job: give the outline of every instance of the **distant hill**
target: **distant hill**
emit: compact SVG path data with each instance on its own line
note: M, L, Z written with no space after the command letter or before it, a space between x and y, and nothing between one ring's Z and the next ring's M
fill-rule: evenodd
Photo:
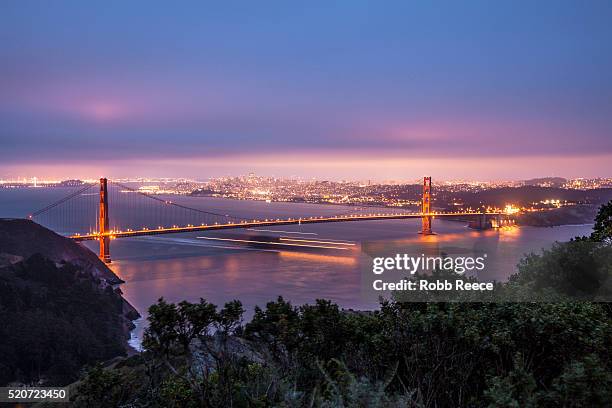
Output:
M483 203L490 205L503 206L508 203L523 205L527 206L533 202L555 199L588 204L599 205L612 200L612 189L601 188L603 189L581 190L555 188L549 187L525 186L523 187L508 187L486 190L478 192L459 192L455 193L443 192L439 194L443 203L445 198L450 201L450 196L459 199L465 204L472 206L478 206Z
M202 189L197 189L191 192L190 195L193 196L210 196L216 193L216 191L210 189L204 188L200 188Z
M547 177L545 178L537 178L526 180L524 180L525 185L530 186L553 187L562 187L567 181L567 179L559 177Z

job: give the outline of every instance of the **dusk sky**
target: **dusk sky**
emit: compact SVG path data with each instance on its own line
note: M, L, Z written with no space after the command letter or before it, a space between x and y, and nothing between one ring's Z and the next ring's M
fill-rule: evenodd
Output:
M256 174L341 179L415 179L427 173L437 179L515 179L546 176L612 176L612 1L377 1L265 2L43 1L3 0L0 4L0 177L184 176L201 179L222 175Z

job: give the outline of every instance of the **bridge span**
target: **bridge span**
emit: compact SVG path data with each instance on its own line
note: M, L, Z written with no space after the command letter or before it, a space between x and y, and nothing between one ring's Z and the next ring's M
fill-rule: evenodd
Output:
M236 223L217 224L209 225L197 225L177 226L158 228L147 228L136 230L111 230L103 233L81 234L72 235L69 237L77 241L81 241L96 240L107 237L112 239L152 235L157 235L177 233L197 232L217 230L247 228L267 226L268 227L294 225L357 221L422 218L427 217L433 218L440 217L483 216L488 216L501 215L501 213L495 212L455 212L451 213L433 212L428 213L382 214L372 214L343 216L321 217L293 218L269 220L271 219L244 221Z
M424 177L422 189L421 212L412 212L387 210L375 213L359 213L358 207L350 213L330 216L254 219L190 207L146 193L119 183L102 178L96 183L86 184L69 195L30 215L29 218L49 227L76 241L86 241L97 240L100 244L100 258L105 262L110 262L110 241L118 238L231 229L342 222L421 218L421 228L420 233L426 235L433 234L432 223L433 218L473 217L472 226L482 229L497 222L502 217L502 212L472 211L450 212L440 212L432 211L432 196L431 177ZM144 215L154 214L159 216L155 223ZM83 223L84 219L86 224L81 229L74 224Z

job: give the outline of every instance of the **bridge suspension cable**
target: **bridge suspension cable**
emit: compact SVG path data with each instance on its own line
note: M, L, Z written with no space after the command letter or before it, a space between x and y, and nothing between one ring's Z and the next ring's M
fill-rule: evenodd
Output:
M121 183L109 181L106 202L108 206L109 230L114 231L124 231L128 229L136 229L196 225L209 225L241 222L245 218L230 214L217 212L202 208L196 208L174 202L168 198L152 195ZM60 234L70 236L97 233L101 231L100 220L100 195L97 189L99 183L87 183L78 187L65 196L46 206L31 213L28 217ZM65 191L62 187L54 191Z
M53 203L43 208L36 211L29 215L29 218L32 218L51 210L56 207L80 195L94 186L96 184L90 183L84 185L84 187Z
M99 198L96 188L97 184L93 183L88 183L71 190L69 194L46 206L29 214L28 218L33 220L40 224L45 226L62 235L70 235L95 232L99 230L97 212L96 206ZM55 191L62 192L66 190L59 186Z
M243 219L242 217L233 216L228 214L222 214L186 206L176 203L170 200L165 200L127 186L123 184L115 182L110 181L110 183L114 184L126 190L140 195L150 199L155 200L161 203L179 208L186 210L208 215L224 217L233 221L239 221Z
M180 226L225 224L252 221L258 216L239 216L222 212L222 209L197 208L176 202L166 197L147 193L125 184L108 180L108 209L110 222L108 227L110 231L124 231L129 229L158 228L171 228ZM99 183L87 183L77 188L64 197L30 214L30 218L64 235L92 234L100 231L100 203L96 187ZM342 211L328 213L325 217L344 217L348 215L373 215L379 213L406 213L405 209L394 209L365 206L355 206L353 207L339 207ZM306 214L300 214L296 219L316 218L321 216L310 217ZM185 201L189 197L180 199Z

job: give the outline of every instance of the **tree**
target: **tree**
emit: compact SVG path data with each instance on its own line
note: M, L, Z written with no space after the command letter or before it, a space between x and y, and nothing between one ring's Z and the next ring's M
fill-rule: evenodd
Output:
M173 374L161 386L166 399L176 402L182 399L196 398L201 406L232 406L237 363L232 354L228 350L227 343L230 337L241 332L242 317L244 310L240 301L236 300L229 302L217 313L216 306L201 298L198 304L183 301L178 304L168 303L162 298L149 308L149 328L145 331L143 346Z
M550 290L577 299L596 299L606 294L610 270L609 266L612 261L612 252L609 247L587 240L574 240L566 243L556 243L549 249L545 250L540 254L530 254L521 259L518 265L518 272L510 277L509 282L530 288L536 292Z
M88 370L85 379L79 384L78 389L79 397L74 405L79 406L86 406L92 408L101 408L111 406L119 406L123 396L120 389L122 379L119 373L115 371L105 369L101 364L97 364Z
M244 309L241 302L236 299L225 304L223 309L216 315L215 323L219 332L224 335L231 335L236 333L241 328L242 320L242 316L245 310Z
M597 215L595 219L595 224L593 228L593 232L591 235L591 239L595 241L607 243L609 244L612 243L612 201L609 201L608 203L601 206Z
M191 341L196 338L209 335L213 323L219 319L215 305L209 303L201 298L198 304L183 301L178 304L168 303L162 298L149 308L149 327L145 333L143 344L145 348L168 356L175 345L182 346L183 352L187 352Z

